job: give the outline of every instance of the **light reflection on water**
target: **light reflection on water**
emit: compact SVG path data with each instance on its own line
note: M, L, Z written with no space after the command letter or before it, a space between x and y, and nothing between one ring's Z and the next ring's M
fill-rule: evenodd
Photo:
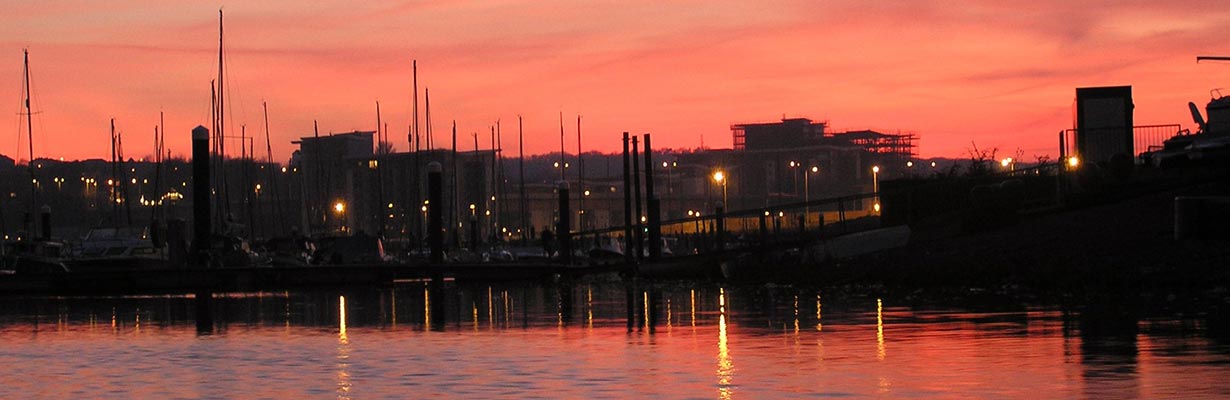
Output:
M1043 308L1003 307L975 311L903 304L900 300L838 297L794 288L664 287L587 284L576 286L452 286L438 291L421 285L362 290L215 295L213 334L197 335L192 297L0 299L0 366L0 397L68 398L121 397L337 397L341 398L406 397L715 397L733 398L848 396L1026 398L1223 398L1230 395L1230 345L1226 339L1209 333L1203 320L1143 316L1119 311L1075 313Z

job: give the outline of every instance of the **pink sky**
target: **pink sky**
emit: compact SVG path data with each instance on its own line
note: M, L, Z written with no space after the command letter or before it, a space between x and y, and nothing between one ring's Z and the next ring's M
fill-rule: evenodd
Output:
M831 0L788 2L495 1L472 3L433 1L405 4L386 2L225 2L230 132L237 135L241 124L263 138L260 103L268 100L274 156L283 163L294 149L289 140L311 135L313 119L319 120L322 133L374 129L377 99L397 150L405 150L411 105L411 60L418 59L420 90L430 87L437 142L446 145L450 121L456 119L462 139L502 121L505 145L515 155L517 114L525 116L527 154L558 150L558 113L565 113L568 151L575 151L575 118L582 114L586 150L617 151L620 132L654 133L654 146L680 148L731 146L730 123L774 121L784 116L829 120L834 128L914 131L921 136L920 156L965 156L971 142L1006 153L1021 149L1029 156L1056 153L1056 132L1072 126L1074 87L1132 84L1138 125L1176 123L1192 128L1187 101L1203 106L1211 89L1227 85L1230 63L1194 63L1196 55L1230 55L1230 13L1219 1L906 1ZM10 4L0 28L0 96L9 112L0 144L1 154L27 159L24 141L18 154L22 48L30 48L34 84L36 157L107 158L109 118L125 133L127 156L149 155L159 111L165 111L169 146L175 154L187 154L190 128L209 124L209 82L216 77L218 2L80 1Z

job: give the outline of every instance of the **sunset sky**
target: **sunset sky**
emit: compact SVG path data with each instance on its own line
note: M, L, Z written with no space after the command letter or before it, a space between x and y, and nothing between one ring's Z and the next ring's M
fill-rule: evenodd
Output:
M614 1L364 2L330 1L208 2L85 1L7 2L0 30L0 100L7 108L0 154L27 159L24 138L18 139L22 80L21 49L29 48L33 75L35 156L72 159L108 157L108 120L114 117L124 135L127 156L149 155L159 111L165 111L169 147L175 154L188 154L190 128L209 124L209 83L217 74L217 9L225 9L229 132L238 136L240 123L263 138L260 102L268 101L274 156L283 163L294 148L289 141L311 135L314 118L324 133L374 129L378 99L396 149L405 151L412 99L411 60L418 60L420 89L430 88L436 141L447 146L450 121L456 120L463 139L501 121L505 145L515 157L517 114L525 116L527 154L558 150L559 112L564 114L569 152L575 151L576 115L582 115L586 150L618 151L620 131L653 132L655 147L687 148L731 146L730 124L804 117L829 121L834 128L914 131L921 136L920 156L965 156L971 144L1029 155L1056 154L1056 132L1072 126L1075 87L1132 84L1138 125L1173 123L1193 127L1186 103L1206 104L1211 90L1230 83L1230 63L1195 63L1196 55L1230 55L1230 13L1220 1L952 1L644 2Z

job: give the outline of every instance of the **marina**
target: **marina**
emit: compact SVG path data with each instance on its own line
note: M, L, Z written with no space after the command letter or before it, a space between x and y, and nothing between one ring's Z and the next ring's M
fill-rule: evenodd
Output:
M0 358L0 398L1186 398L1230 399L1230 199L1230 97L1217 88L1229 59L1201 41L1230 33L1230 24L1194 4L811 3L469 3L271 2L256 4L37 4L14 8L0 39L0 82L11 82L16 135L0 147Z

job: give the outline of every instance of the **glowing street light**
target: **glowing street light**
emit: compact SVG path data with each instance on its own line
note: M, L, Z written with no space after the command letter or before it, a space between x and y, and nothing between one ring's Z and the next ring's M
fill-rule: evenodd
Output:
M880 172L880 168L877 166L872 166L873 178L873 187L874 199L873 208L874 212L878 214L880 209L879 197L878 184L878 173Z
M810 175L805 169L804 173L805 177L805 196L805 218L809 218L809 205L806 204L809 202L810 191L809 188L809 183L811 174L815 174L819 172L818 166L812 166L810 169Z
M878 193L878 174L880 171L880 167L876 166L872 166L873 178L873 191L874 193Z
M718 170L713 173L713 177L714 181L722 185L723 191L723 206L728 208L727 191L727 182L726 175L723 170Z
M344 202L339 200L333 205L334 212L340 215L344 213L346 208L346 206Z

